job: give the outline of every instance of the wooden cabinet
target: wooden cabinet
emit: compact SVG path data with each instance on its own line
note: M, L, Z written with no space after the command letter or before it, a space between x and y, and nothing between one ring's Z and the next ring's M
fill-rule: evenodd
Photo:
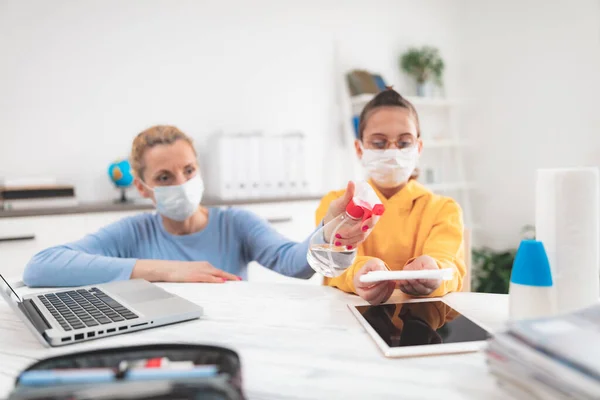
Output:
M143 211L127 211L123 212L97 212L43 216L23 217L10 217L0 218L0 272L4 275L14 278L20 277L25 266L32 256L43 249L77 240L86 234L94 232L106 225L128 216L134 215ZM296 241L301 241L307 238L314 229L314 213L318 205L318 200L306 201L243 205L237 206L251 211L269 221L273 227L285 236ZM249 280L259 281L321 284L320 276L315 276L309 281L285 277L271 271L255 263L250 263L248 272Z

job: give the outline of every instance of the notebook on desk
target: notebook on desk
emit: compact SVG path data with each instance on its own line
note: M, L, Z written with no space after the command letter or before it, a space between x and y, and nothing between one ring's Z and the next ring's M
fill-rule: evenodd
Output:
M0 274L0 295L10 305L40 342L46 345L59 346L175 323L198 318L203 314L201 307L180 297L168 292L145 280L131 280L114 282L97 285L32 294L21 297L16 293L6 279Z

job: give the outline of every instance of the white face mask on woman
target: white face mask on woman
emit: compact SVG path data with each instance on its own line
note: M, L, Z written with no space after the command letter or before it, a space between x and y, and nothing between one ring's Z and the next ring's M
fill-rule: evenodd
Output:
M416 167L419 156L418 144L404 149L387 149L383 150L363 149L361 143L362 153L362 157L361 162L372 180L379 186L383 188L392 188L400 186L403 183L407 182Z
M147 187L153 191L156 203L157 211L163 216L175 221L183 221L192 216L197 209L203 196L204 188L204 184L202 178L198 174L183 184L171 186L157 186L153 188Z

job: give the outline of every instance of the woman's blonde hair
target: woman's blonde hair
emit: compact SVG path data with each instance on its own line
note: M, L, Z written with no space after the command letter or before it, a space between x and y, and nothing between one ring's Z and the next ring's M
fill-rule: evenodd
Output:
M195 153L192 139L176 127L168 125L158 125L147 129L138 134L133 141L130 159L131 166L136 177L142 180L145 167L143 156L147 149L151 148L157 145L169 145L174 143L179 140L183 140L190 144Z

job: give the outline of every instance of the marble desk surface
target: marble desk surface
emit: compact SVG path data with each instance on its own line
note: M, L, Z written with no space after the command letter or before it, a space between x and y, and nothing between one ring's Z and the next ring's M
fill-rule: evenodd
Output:
M365 304L360 298L329 287L272 283L229 282L224 284L158 284L163 288L199 304L204 308L204 316L198 320L56 348L45 348L33 336L5 302L0 301L0 398L6 397L13 388L15 378L20 371L37 360L50 356L82 350L147 343L179 342L223 345L237 351L241 358L245 395L251 399L507 399L487 371L484 354L476 353L397 359L386 358L349 310L347 304ZM492 329L501 329L508 317L508 296L473 293L451 293L445 299L451 307ZM389 302L402 300L405 295L396 291ZM21 294L32 290L24 288Z

